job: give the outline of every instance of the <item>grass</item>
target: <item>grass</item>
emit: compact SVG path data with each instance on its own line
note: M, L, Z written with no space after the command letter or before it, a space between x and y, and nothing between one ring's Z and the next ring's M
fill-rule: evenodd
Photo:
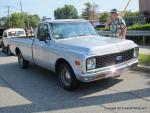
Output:
M138 60L139 58L139 63L142 64L149 65L150 67L150 55L140 54Z

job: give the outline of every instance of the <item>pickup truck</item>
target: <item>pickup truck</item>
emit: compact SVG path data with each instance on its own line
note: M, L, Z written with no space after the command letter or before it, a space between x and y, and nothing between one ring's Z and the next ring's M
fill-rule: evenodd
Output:
M76 89L80 82L89 82L110 77L111 78L119 76L125 71L134 67L138 65L138 55L139 47L133 41L108 37L103 37L98 35L95 30L91 24L88 20L78 19L68 19L64 20L45 20L40 22L37 29L37 32L34 38L29 37L11 38L11 44L10 48L12 52L18 56L18 60L20 68L26 68L29 66L29 62L37 65L54 72L58 75L59 82L62 87L67 90L71 90Z
M12 54L9 47L10 47L10 39L14 37L26 36L26 33L24 29L20 28L11 28L9 29L8 29L3 32L2 42L1 46L2 44L2 51L6 51L8 55L11 55Z

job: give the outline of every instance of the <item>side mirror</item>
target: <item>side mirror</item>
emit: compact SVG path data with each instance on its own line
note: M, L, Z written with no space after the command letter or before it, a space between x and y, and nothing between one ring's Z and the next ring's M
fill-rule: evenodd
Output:
M40 36L39 41L46 41L46 38L45 37L41 37Z
M48 32L47 34L39 37L39 41L43 41L47 42L46 39L47 41L50 37L50 34Z

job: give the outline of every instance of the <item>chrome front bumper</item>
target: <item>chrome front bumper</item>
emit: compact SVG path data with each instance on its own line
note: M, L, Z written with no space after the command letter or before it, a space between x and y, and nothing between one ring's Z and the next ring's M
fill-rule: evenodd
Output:
M136 58L131 60L115 65L102 68L89 71L87 73L83 74L82 73L79 77L79 81L80 80L83 82L89 82L105 78L114 77L116 77L122 74L123 72L128 70L129 69L136 67L138 63L138 59Z

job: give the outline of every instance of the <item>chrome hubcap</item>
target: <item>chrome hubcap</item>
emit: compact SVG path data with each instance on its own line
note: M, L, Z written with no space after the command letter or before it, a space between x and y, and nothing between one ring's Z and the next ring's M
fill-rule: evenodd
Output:
M23 64L23 59L21 54L19 54L19 59L18 57L19 63L19 64L22 68Z
M69 86L71 83L71 76L69 70L65 67L63 67L62 71L61 69L60 78L61 80L65 86Z

